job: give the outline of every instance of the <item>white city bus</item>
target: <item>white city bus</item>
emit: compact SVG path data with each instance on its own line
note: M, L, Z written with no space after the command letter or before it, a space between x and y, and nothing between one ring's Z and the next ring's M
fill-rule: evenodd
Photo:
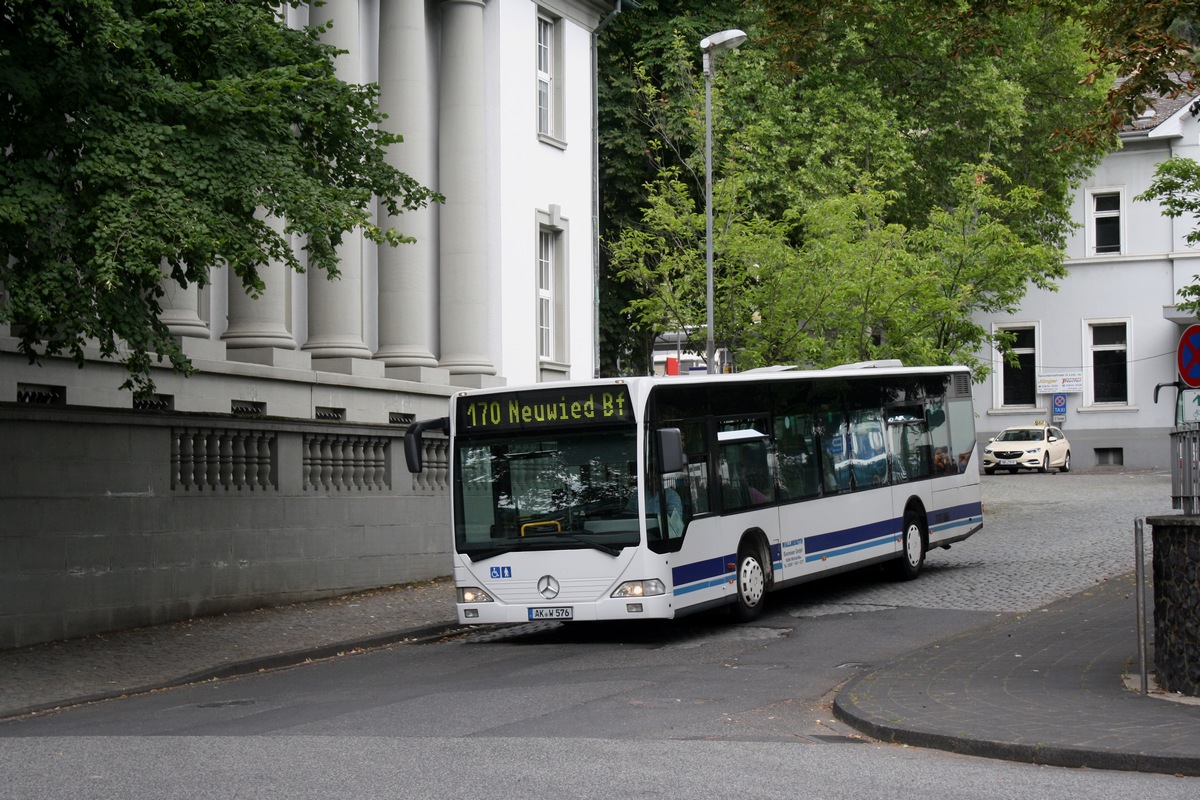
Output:
M959 367L906 368L893 361L814 371L774 371L686 378L635 378L465 391L451 398L450 417L414 423L405 439L409 471L421 471L422 432L436 428L449 436L448 480L452 490L453 562L460 622L507 623L540 619L591 620L670 618L725 604L742 620L759 615L767 592L838 572L886 561L903 580L917 577L928 550L965 539L983 526L969 370Z

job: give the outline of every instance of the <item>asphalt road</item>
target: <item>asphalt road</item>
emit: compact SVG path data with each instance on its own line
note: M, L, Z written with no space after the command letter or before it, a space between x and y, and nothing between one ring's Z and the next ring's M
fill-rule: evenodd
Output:
M0 726L0 794L6 798L153 797L157 798L660 797L985 798L1196 797L1200 780L1134 773L1059 769L972 758L869 741L831 717L831 694L852 675L904 653L1046 603L1133 568L1133 519L1170 511L1169 476L1141 473L991 476L984 480L985 529L969 541L930 554L920 580L898 584L872 569L773 595L769 612L754 625L734 626L720 615L636 626L541 623L480 633L424 645L402 645L241 679L202 684L87 706Z

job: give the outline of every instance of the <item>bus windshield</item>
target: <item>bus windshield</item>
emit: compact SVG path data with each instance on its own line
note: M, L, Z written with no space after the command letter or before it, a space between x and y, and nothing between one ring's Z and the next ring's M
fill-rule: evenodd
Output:
M516 550L592 548L616 556L623 547L639 545L640 535L636 501L636 431L632 423L628 427L561 431L541 430L461 439L456 454L456 550L476 560Z

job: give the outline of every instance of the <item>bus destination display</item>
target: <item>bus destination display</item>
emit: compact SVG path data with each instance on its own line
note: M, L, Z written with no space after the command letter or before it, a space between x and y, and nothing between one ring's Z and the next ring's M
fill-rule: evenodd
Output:
M460 398L457 406L458 428L459 432L470 432L535 429L545 427L583 427L633 421L633 411L627 387L620 385L606 386L574 387L556 390L529 390L475 397Z

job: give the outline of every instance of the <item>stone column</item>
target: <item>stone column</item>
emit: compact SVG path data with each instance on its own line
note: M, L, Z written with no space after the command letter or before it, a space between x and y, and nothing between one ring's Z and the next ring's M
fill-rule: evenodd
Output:
M285 264L275 261L258 266L258 274L265 288L257 299L248 294L240 278L232 268L228 269L228 326L222 338L229 348L279 348L293 351L297 345L287 326L289 270ZM258 216L265 219L276 232L283 236L283 222L276 217L266 217L263 211Z
M454 375L494 375L496 371L488 355L488 306L486 250L486 161L483 12L484 0L442 0L441 77L439 103L439 188L447 200L439 212L440 245L440 365Z
M1164 690L1196 697L1200 696L1200 576L1200 516L1160 516L1146 518L1151 527L1154 600L1154 661L1156 682Z
M302 349L310 352L313 359L370 358L371 354L363 339L363 289L362 236L356 232L348 232L337 250L341 275L339 279L331 282L324 271L311 268L308 273L308 338ZM329 0L322 6L310 6L310 25L319 25L333 19L333 26L323 37L323 41L348 52L337 57L335 67L339 78L349 83L361 83L363 71L359 62L360 25L358 0Z
M380 13L379 58L380 109L387 115L383 128L402 135L405 141L388 149L387 162L426 186L434 186L432 132L434 123L430 93L431 81L424 0L381 0ZM436 265L435 209L426 207L380 221L385 226L393 226L417 242L394 247L380 246L378 257L378 290L379 346L375 356L389 367L437 367L437 360L433 354Z
M199 303L199 294L197 285L193 283L186 286L181 285L170 277L170 269L164 261L160 267L164 274L164 278L160 285L165 292L160 302L161 308L160 318L167 326L173 336L208 338L210 334L209 325L198 315Z

